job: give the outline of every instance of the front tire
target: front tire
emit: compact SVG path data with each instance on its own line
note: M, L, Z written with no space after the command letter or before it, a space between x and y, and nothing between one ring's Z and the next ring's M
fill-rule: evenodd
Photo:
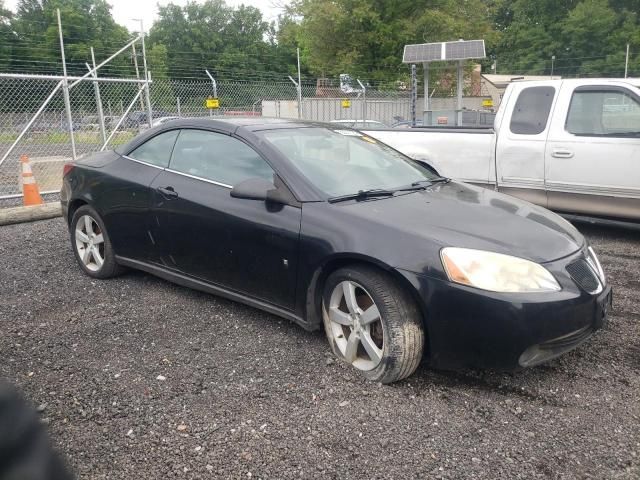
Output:
M122 267L117 264L109 236L102 220L98 213L88 205L84 205L76 210L72 218L70 231L72 248L77 261L84 272L93 278L104 279L114 277L122 272Z
M384 383L392 383L409 376L417 369L422 357L424 345L424 333L420 313L415 302L396 282L386 274L374 268L360 265L337 270L330 275L325 284L322 306L325 331L332 350L337 357L353 366L369 380Z

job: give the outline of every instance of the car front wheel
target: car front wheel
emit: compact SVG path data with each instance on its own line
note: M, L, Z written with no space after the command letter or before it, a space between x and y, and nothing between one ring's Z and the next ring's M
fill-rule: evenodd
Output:
M368 379L383 383L391 383L410 376L418 366L423 355L424 332L419 310L411 297L386 274L374 268L360 265L337 270L330 275L325 284L323 299L323 319L327 338L335 355L358 370Z

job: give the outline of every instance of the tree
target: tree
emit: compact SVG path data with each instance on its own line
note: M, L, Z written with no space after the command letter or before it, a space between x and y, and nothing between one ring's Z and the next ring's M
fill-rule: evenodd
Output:
M7 9L4 6L3 0L0 0L0 70L6 71L10 64L12 48L11 47L15 40L15 35L11 26L12 13Z
M85 74L86 70L85 62L90 61L90 47L94 47L98 59L106 57L125 44L130 36L127 30L115 22L111 15L109 4L104 0L20 0L17 7L17 13L12 23L17 39L14 49L14 60L12 65L15 70L29 70L44 73L60 73L60 62L59 39L56 10L60 8L69 74ZM105 68L105 74L122 74L124 69L130 70L130 62L120 58Z
M208 0L201 4L192 2L183 7L173 4L159 7L157 20L150 31L150 44L171 45L167 53L168 72L170 77L189 76L201 76L206 68L218 78L243 80L276 74L287 70L278 59L275 25L265 22L259 9L242 5L235 9L230 7L222 0Z
M501 70L513 74L550 74L552 56L556 56L554 72L564 76L586 75L619 76L623 74L625 49L628 42L634 48L640 48L640 26L638 22L639 0L518 0L514 1L498 0L492 4L493 22L500 34L499 42L492 48L491 53L497 57Z
M400 65L404 44L444 41L462 38L466 39L491 37L493 31L489 22L489 7L480 0L470 0L463 2L448 0L431 1L427 0L399 0L392 2L381 0L295 0L291 7L291 13L300 19L296 37L303 50L303 59L312 72L324 76L336 76L342 72L375 80L391 80L406 72Z

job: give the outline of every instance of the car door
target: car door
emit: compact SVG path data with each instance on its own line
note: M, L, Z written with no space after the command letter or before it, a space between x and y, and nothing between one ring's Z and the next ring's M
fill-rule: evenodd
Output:
M150 260L154 247L148 231L149 211L152 200L152 195L150 185L154 178L168 166L172 149L179 132L174 130L161 133L151 138L107 167L109 172L101 177L100 191L103 192L99 201L105 222L115 251L120 256L143 261Z
M600 216L608 216L636 220L640 220L640 96L628 87L613 85L591 85L575 87L569 83L563 89L562 99L557 109L567 114L555 116L550 133L546 153L546 180L550 208L567 212Z
M545 170L544 166L546 141L549 128L549 120L556 96L556 88L550 84L537 84L533 86L522 88L518 93L512 108L506 112L499 131L496 152L499 190L543 206L547 206L547 200L545 188Z
M232 186L250 178L261 178L274 181L274 171L266 160L255 150L241 140L223 132L192 129L183 129L178 137L171 159L169 168L159 175L152 184L154 191L154 235L158 240L159 256L157 261L167 267L231 290L292 310L294 305L301 213L301 208L285 205L273 205L264 201L233 198L230 194Z

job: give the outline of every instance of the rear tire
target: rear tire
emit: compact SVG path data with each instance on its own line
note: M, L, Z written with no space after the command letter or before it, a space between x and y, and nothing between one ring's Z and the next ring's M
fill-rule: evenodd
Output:
M367 379L385 384L394 382L410 376L417 368L422 358L424 345L424 331L419 310L416 304L407 292L385 273L372 267L356 265L337 270L330 275L325 284L322 306L325 331L332 350L337 357L359 370Z
M124 269L116 263L115 256L110 239L100 215L89 205L83 205L74 212L71 223L70 233L72 248L77 261L84 272L91 277L101 279L107 279L121 274Z

